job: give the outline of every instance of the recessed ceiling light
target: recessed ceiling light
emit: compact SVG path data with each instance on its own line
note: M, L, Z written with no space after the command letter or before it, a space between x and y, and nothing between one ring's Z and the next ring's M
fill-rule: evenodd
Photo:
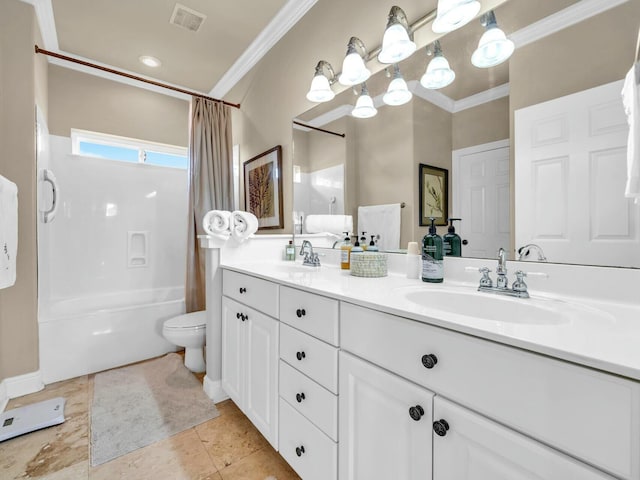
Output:
M139 57L139 61L148 66L153 68L158 67L161 65L161 61L158 59L152 56L148 56L144 55L146 56L141 56Z

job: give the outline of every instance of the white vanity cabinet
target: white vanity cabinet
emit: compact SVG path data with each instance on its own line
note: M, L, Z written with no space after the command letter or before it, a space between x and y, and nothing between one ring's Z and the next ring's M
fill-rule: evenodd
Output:
M343 302L341 306L340 338L341 348L428 389L436 393L436 402L442 396L533 439L556 449L557 455L568 454L617 477L632 480L640 480L640 383L511 347ZM437 479L494 478L475 474L476 462L472 462L468 476L447 476L441 460L435 459L440 475ZM552 463L541 479L563 478ZM518 463L517 456L507 459Z
M304 480L333 480L337 478L338 449L338 320L339 304L337 300L282 286L280 290L280 420L280 453Z
M229 396L247 416L270 443L278 449L278 360L279 322L258 310L273 311L274 304L277 312L277 285L260 279L225 271L223 282L231 275L232 281L222 287L224 292L237 297L247 292L256 292L253 298L248 297L250 306L223 295L222 304L222 387ZM273 292L273 296L263 295L268 290Z
M410 382L349 354L340 352L340 381L339 414L340 418L339 475L340 480L387 480L392 479L415 480L428 480L432 478L432 413L433 393Z

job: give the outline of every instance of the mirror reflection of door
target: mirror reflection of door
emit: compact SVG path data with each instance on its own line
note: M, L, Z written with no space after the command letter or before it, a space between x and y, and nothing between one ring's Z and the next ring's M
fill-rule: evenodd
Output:
M500 247L510 250L510 194L509 171L509 140L504 140L453 151L453 217L462 218L455 230L466 242L462 247L462 255L466 257L493 258Z

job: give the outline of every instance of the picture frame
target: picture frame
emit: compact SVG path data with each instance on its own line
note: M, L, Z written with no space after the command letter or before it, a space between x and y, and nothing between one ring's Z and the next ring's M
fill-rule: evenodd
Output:
M255 215L258 220L259 230L276 229L284 229L283 204L282 169L282 145L278 145L248 160L243 163L245 210Z
M448 199L449 195L448 182L448 170L441 168L420 163L419 166L419 226L431 226L430 217L435 217L435 225L440 226L446 226L448 223Z

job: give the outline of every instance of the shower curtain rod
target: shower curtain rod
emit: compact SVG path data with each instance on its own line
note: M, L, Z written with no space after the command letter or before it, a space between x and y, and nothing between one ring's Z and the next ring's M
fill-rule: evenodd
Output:
M39 48L38 45L35 45L35 52L85 66L97 69L102 71L121 76L145 83L157 86L184 94L202 98L240 109L240 104L235 104L219 99L214 98L195 92L183 89L145 78L106 67L54 52Z
M293 120L292 123L303 127L322 132L330 134L344 138L346 134L342 133L339 133L328 130L313 126L300 122L296 120Z

